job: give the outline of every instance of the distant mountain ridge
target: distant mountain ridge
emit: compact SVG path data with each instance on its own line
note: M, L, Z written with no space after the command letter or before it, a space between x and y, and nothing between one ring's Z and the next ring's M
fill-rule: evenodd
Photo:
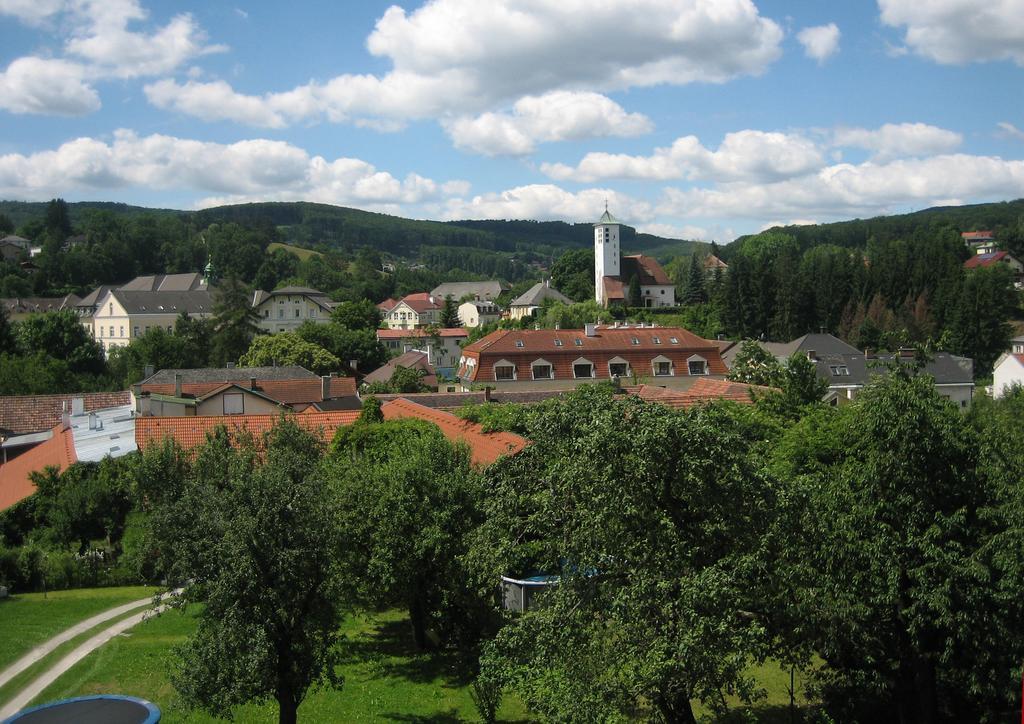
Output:
M68 204L72 223L77 225L90 210L100 210L123 216L148 214L177 215L193 220L200 229L212 223L269 223L278 228L286 242L311 248L371 246L383 252L410 259L424 257L424 248L469 248L512 254L529 252L541 258L551 259L570 249L591 246L593 234L590 222L571 224L559 221L512 220L508 221L472 220L445 222L409 219L351 208L307 202L268 202L223 206L195 211L147 208L112 202L77 202ZM622 243L625 252L652 254L662 258L691 253L697 242L637 233L633 227L623 226ZM0 212L7 215L18 226L44 216L47 202L0 201Z

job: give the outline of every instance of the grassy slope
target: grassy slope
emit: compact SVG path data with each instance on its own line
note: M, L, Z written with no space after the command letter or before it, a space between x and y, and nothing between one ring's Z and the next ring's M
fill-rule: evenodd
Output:
M48 592L45 596L41 593L21 594L0 602L0 670L12 663L31 649L67 628L105 610L152 595L154 588L136 586L95 589L84 589Z
M277 249L283 249L293 254L303 261L313 256L322 256L321 252L316 251L280 242L273 242L267 246L267 253L271 253Z

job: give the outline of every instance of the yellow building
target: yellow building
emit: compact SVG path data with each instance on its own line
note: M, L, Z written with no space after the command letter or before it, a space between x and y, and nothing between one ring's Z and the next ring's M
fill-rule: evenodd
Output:
M325 323L330 321L330 314L336 303L320 291L303 287L284 287L270 292L255 290L252 305L259 318L259 326L268 333L293 331L306 321Z

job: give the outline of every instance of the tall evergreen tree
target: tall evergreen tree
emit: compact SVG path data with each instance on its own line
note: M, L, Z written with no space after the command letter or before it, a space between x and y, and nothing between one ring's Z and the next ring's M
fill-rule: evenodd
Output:
M705 303L708 299L705 284L705 278L701 263L696 254L691 255L689 267L680 303L686 305Z
M635 274L630 277L628 288L628 302L630 307L638 307L642 305L641 292L641 287L638 276Z
M445 298L441 312L440 322L442 327L448 328L452 328L460 326L460 321L458 313L458 304L450 295Z
M248 349L252 339L260 331L257 314L250 304L250 295L247 287L236 278L226 278L215 291L213 347L210 361L217 366L236 361Z

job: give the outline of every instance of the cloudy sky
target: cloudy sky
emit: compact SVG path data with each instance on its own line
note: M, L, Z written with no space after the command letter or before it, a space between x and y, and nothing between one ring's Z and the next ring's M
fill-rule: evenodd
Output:
M505 218L593 220L607 203L618 217L646 232L724 242L774 223L839 220L944 205L1024 197L1024 0L758 0L436 0L392 5L374 2L155 2L151 0L0 0L0 199L112 200L168 208L192 208L256 200L309 200L430 219Z

